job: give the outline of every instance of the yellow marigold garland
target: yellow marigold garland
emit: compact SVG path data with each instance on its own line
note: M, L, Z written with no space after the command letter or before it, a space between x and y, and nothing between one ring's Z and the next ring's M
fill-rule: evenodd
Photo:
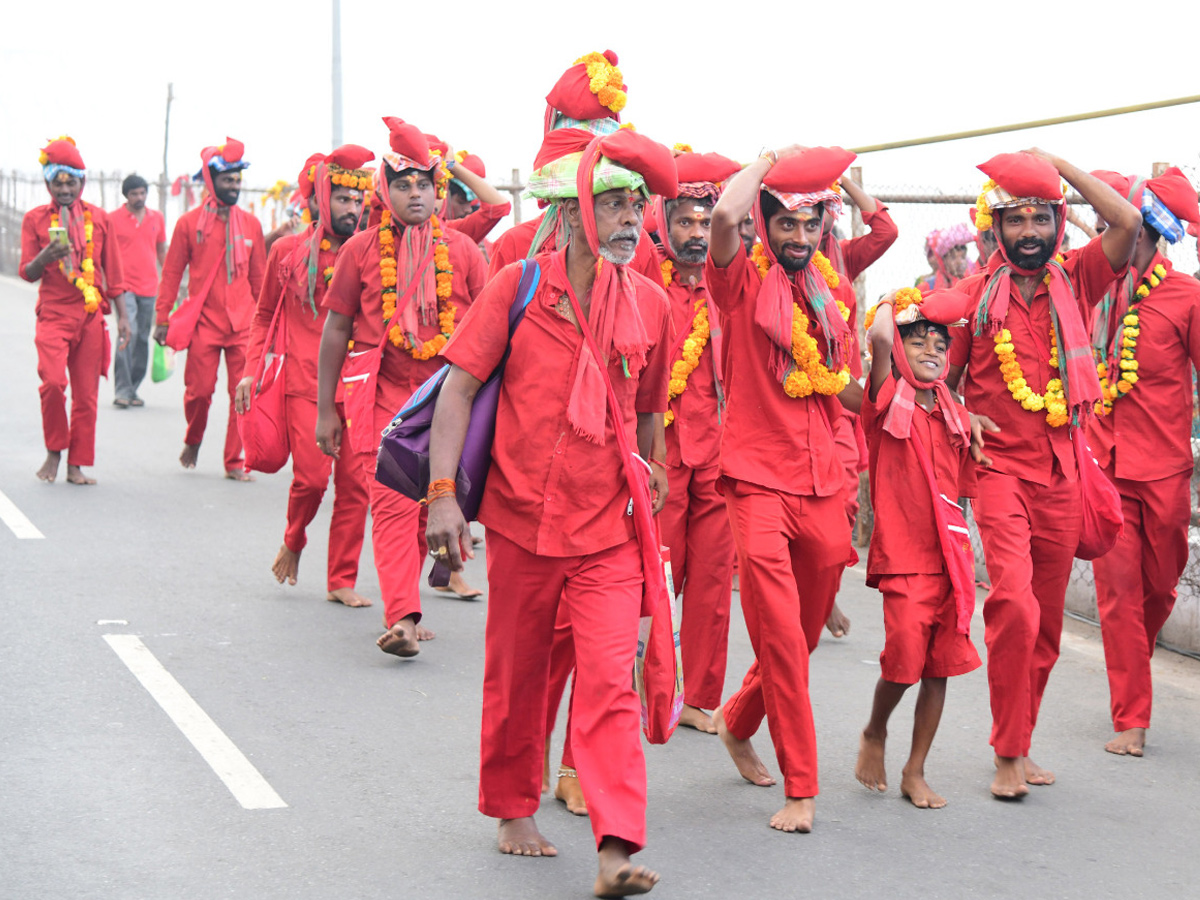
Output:
M994 351L999 359L1001 373L1009 391L1022 408L1032 412L1046 411L1046 421L1052 427L1061 427L1069 422L1066 400L1061 379L1056 377L1048 380L1044 393L1037 393L1028 384L1016 356L1011 332L1003 327L994 337ZM1050 349L1049 367L1055 371L1059 369L1056 334L1052 326L1050 333Z
M436 215L431 217L432 232L435 243L434 259L439 328L440 333L415 347L397 323L389 327L388 338L393 345L405 348L416 360L432 359L445 346L456 327L456 306L451 304L453 269L449 257L449 252L439 220ZM382 215L379 233L382 314L385 322L393 319L396 313L396 287L397 283L395 238L390 211L385 210Z
M893 316L897 315L909 307L915 304L919 305L923 299L919 288L907 287L896 291L893 300ZM869 330L872 326L880 304L876 304L866 313L863 324L864 330Z
M1138 303L1149 295L1152 289L1158 286L1168 273L1161 263L1155 266L1135 292L1135 297L1122 321L1124 327L1119 344L1119 354L1118 365L1121 373L1114 383L1109 383L1107 362L1102 360L1097 365L1097 372L1101 382L1102 400L1096 407L1096 412L1102 415L1110 414L1116 399L1129 393L1140 378L1137 373L1139 365L1136 359L1137 339L1140 335Z
M709 316L706 298L700 297L695 301L691 332L682 345L681 357L673 362L669 378L669 386L668 400L673 400L678 397L686 390L688 379L699 363L702 354L710 338L710 329ZM664 287L669 287L674 276L674 267L671 260L664 260L661 265L661 270ZM673 411L668 410L665 414L665 426L671 426L675 417Z
M602 53L590 52L576 60L574 64L584 64L589 78L589 90L596 95L600 103L614 113L619 113L627 104L627 95L623 89L624 83L620 69L612 65Z
M85 249L81 267L82 271L74 277L73 282L83 297L85 311L90 314L99 310L101 298L99 290L95 288L94 244L93 239L94 227L91 209L84 208ZM51 213L50 228L60 228L60 221L57 213ZM64 261L59 260L59 270L68 278Z

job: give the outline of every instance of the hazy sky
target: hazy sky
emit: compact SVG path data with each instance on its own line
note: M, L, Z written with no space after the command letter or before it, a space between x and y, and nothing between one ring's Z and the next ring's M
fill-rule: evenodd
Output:
M343 139L380 150L387 135L379 116L396 115L484 157L491 181L506 180L514 166L525 175L540 142L545 95L562 70L586 51L610 48L618 52L631 99L623 116L652 138L749 160L763 148L787 143L861 145L1200 94L1200 3L1190 0L1130 4L1125 15L1096 13L1099 4L1058 0L1012 4L987 3L847 4L830 18L814 19L808 9L830 14L836 6L790 3L698 4L643 2L636 5L510 2L456 7L342 0L345 122ZM135 1L106 4L58 0L52 4L12 3L0 41L0 168L37 172L36 155L46 138L72 133L90 169L160 173L166 84L174 82L169 176L196 171L200 148L232 135L247 144L249 186L293 178L309 153L330 148L330 3L326 0L209 5ZM1040 145L1085 167L1145 172L1156 159L1176 163L1196 181L1200 157L1199 105L861 157L867 187L976 190L983 176L973 167L998 152Z

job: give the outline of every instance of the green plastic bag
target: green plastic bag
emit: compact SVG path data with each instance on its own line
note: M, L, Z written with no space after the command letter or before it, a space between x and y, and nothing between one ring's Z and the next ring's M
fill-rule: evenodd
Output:
M172 375L175 369L175 351L170 348L155 343L153 349L153 356L151 374L152 382L157 383L165 381Z

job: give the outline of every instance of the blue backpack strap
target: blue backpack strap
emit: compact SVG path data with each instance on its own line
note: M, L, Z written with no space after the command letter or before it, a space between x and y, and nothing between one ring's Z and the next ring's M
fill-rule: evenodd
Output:
M522 319L540 281L540 267L534 259L520 261L522 272L509 315L509 339Z

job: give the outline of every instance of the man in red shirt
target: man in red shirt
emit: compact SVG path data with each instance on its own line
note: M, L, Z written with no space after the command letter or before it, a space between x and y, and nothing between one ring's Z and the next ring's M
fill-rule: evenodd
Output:
M975 513L992 587L984 607L996 772L991 788L994 796L1011 800L1028 794L1027 784L1052 784L1055 776L1027 758L1041 699L1059 649L1065 593L1080 535L1081 497L1069 423L1086 421L1100 395L1085 325L1087 316L1128 262L1141 221L1138 211L1099 180L1062 159L1036 151L998 156L978 167L990 177L979 199L977 228L994 230L1000 247L983 272L966 278L953 288L971 312L966 328L955 329L947 383L956 388L962 376L965 405L991 429L986 448L972 451L980 465ZM1113 227L1061 263L1055 260L1066 224L1061 179L1065 178Z
M35 333L43 426L47 457L36 476L47 483L56 480L63 449L68 451L67 482L74 484L95 484L95 480L84 474L81 467L93 465L99 377L109 369L110 341L104 315L110 310L109 301L116 305L120 351L128 344L130 327L122 294L125 290L119 248L111 238L107 213L81 199L87 170L72 138L64 137L52 141L41 152L42 175L53 202L27 211L22 223L20 276L28 282L39 282ZM65 396L69 382L71 390L71 413L68 421Z
M717 488L724 393L720 378L721 334L709 305L703 267L708 253L712 209L720 193L719 185L741 169L739 163L714 153L683 152L675 157L680 182L678 199L656 198L655 211L660 229L661 280L670 302L674 336L670 350L669 408L665 418L666 456L669 498L661 517L663 543L670 549L674 587L682 599L681 647L684 672L685 701L679 724L716 734L709 711L719 706L725 678L734 553L733 538L723 497Z
M543 145L532 166L535 171L577 149L580 142L586 143L592 136L612 134L620 127L620 113L626 105L628 86L624 84L616 53L607 49L603 54L592 52L580 58L562 74L547 96ZM496 240L489 264L489 278L511 263L562 245L568 237L559 205L539 198L549 209L537 218L511 227ZM637 255L631 264L634 270L657 282L659 263L653 242L647 233L639 239ZM588 71L606 72L607 82L593 81Z
M1091 422L1090 437L1098 462L1121 494L1125 526L1113 550L1093 562L1097 600L1105 651L1115 737L1105 745L1114 754L1142 756L1151 715L1152 693L1150 660L1159 634L1174 605L1177 584L1187 562L1190 514L1192 371L1200 369L1200 285L1157 250L1159 238L1175 244L1186 235L1184 223L1200 221L1196 191L1182 172L1174 167L1150 181L1106 172L1093 172L1142 210L1142 224L1127 277L1107 295L1097 310L1092 342L1103 369L1104 412Z
M742 607L756 658L740 689L712 718L742 777L762 787L774 784L749 741L767 717L785 784L786 805L769 820L772 827L785 832L811 831L818 788L815 735L808 689L808 662L830 613L841 574L852 553L843 502L845 474L832 427L844 404L856 412L863 392L849 374L855 344L851 329L854 289L818 250L827 217L837 217L842 198L831 187L855 156L839 148L790 148L766 153L731 180L714 210L706 280L723 332L727 401L720 460L721 484L733 529L738 561ZM752 211L761 242L746 258L737 226Z
M146 207L148 184L140 175L132 174L124 179L121 190L127 202L109 214L110 227L120 249L127 291L124 298L131 321L133 335L129 345L115 354L114 367L114 405L120 408L145 406L136 392L146 374L149 360L149 336L155 322L155 303L159 274L164 262L167 248L163 214Z
M582 155L571 154L560 168L561 212L572 231L567 247L536 256L540 282L510 343L507 322L524 265L509 266L493 279L444 355L453 365L439 399L431 438L429 547L457 570L472 553L469 532L457 504L449 501L474 395L510 347L499 399L491 468L478 518L488 529L487 553L490 589L486 643L479 809L499 820L499 849L506 854L552 856L558 851L538 830L532 815L538 809L550 655L559 607L568 607L578 665L572 720L573 742L599 854L596 896L621 896L649 891L659 876L629 860L645 843L646 772L638 733L639 703L631 681L639 622L647 597L644 564L661 565L657 543L634 520L650 526L650 492L633 487L627 476L649 479L660 509L668 488L662 460L670 313L660 287L628 269L640 236L646 194L674 195L678 184L670 150L626 129L593 140ZM635 440L642 462L625 460L622 448ZM582 320L595 340L581 336Z
M307 203L313 224L305 233L284 236L274 243L268 257L265 280L251 324L244 377L237 386L235 404L239 413L247 411L262 356L267 350L285 354L284 371L288 441L293 470L284 540L271 568L278 582L296 585L301 552L306 544L306 528L317 513L333 469L335 494L329 532L327 586L327 600L355 607L371 605L371 601L354 591L370 493L360 463L349 448L334 461L317 449L314 441L317 413L317 357L326 312L322 304L337 258L347 238L356 233L365 194L371 188L372 171L362 168L375 154L357 145L345 145L328 154L313 154L298 177L299 191ZM280 303L277 328L285 329L285 346L265 348Z
M916 287L925 292L952 287L968 274L967 246L976 240L970 228L964 222L959 222L947 228L936 230L928 236L926 244L934 269L932 274L919 278Z
M208 194L201 206L184 214L177 221L159 287L155 341L167 344L169 323L185 267L189 271L188 297L175 315L183 313L188 304L201 304L194 329L171 343L175 349L187 349L184 405L187 427L180 462L184 468L195 468L215 388L222 352L225 358L229 406L224 453L225 476L236 481L253 481L244 468L234 402L236 386L245 369L245 350L255 300L262 286L266 252L259 220L237 206L243 170L250 164L243 159L244 146L229 137L224 144L201 151L202 169L193 180L204 180Z
M460 233L442 226L436 212L439 190L444 190L440 157L430 149L425 137L414 125L386 116L390 143L377 185L377 197L384 206L381 223L345 241L322 305L328 311L319 345L316 438L320 451L335 458L348 449L342 446L343 426L335 403L342 398L350 446L369 483L373 552L383 600L386 631L376 642L382 651L402 657L417 656L419 641L433 638L433 632L421 625L420 574L425 555L421 506L374 480L379 435L414 391L443 365L437 355L484 285L486 267L476 244Z

